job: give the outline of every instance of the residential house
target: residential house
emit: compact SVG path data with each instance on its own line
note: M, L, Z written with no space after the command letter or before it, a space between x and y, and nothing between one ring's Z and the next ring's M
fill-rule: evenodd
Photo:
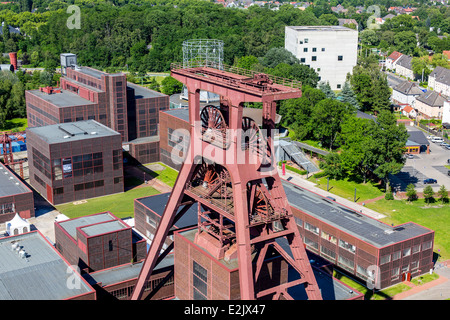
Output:
M339 25L340 26L342 26L347 27L347 26L352 24L356 26L356 30L358 30L358 22L354 19L338 19Z
M396 62L395 65L395 73L399 75L407 78L408 79L415 79L414 74L412 68L412 57L403 54L400 57Z
M403 115L404 115L410 118L414 118L413 119L417 117L417 113L414 108L410 105L405 105L402 110Z
M391 70L395 70L395 65L398 60L403 54L397 51L394 51L387 57L385 63L386 69Z
M450 96L450 70L443 67L437 66L431 73L428 77L428 87L439 93L448 97Z
M417 97L415 103L415 108L418 114L417 115L418 118L429 119L435 118L436 119L441 119L443 115L443 108L444 102L448 99L446 99L439 93L435 91L430 90Z
M421 95L424 92L418 87L417 83L408 81L404 81L393 87L392 98L393 103L402 106L406 106L408 105L414 107L414 103L417 97Z

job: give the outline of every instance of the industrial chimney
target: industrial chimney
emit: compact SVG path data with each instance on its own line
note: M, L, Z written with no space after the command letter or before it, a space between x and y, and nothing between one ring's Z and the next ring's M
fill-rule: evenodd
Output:
M10 54L9 52L10 62L12 66L13 64L14 70L15 72L17 69L17 52L11 52Z

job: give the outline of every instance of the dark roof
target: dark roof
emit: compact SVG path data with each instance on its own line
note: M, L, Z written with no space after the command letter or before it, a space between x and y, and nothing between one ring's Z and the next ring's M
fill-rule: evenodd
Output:
M189 109L187 108L175 108L177 109L172 109L164 111L163 112L187 122L189 122Z
M450 70L446 68L440 67L442 66L437 66L431 73L429 76L435 78L435 81L441 83L448 85L450 85Z
M374 116L363 112L359 110L356 111L356 116L359 118L367 119L371 120L376 121L377 118Z
M401 55L399 59L397 61L397 65L399 65L410 70L412 70L412 57L405 55Z
M424 92L421 90L420 90L416 83L407 81L405 81L400 83L392 89L406 95L420 95Z
M168 97L168 96L164 94L135 84L130 82L127 82L127 87L133 89L135 98L136 99L154 98L161 97Z
M415 223L406 223L399 226L392 227L379 221L333 201L328 201L321 196L286 181L282 181L283 186L290 205L334 227L368 243L378 248L407 240L422 235L427 234L432 231Z
M425 134L421 131L413 130L415 131L408 131L409 135L409 140L418 144L423 145L430 145L430 144L429 140L425 137Z
M109 136L116 136L121 134L112 129L94 120L84 120L75 122L55 124L39 127L27 128L27 130L32 132L49 144L90 139Z
M20 29L18 28L13 27L9 25L8 24L9 32L11 33L20 34ZM2 25L0 25L0 35L3 35L3 30L4 26Z
M416 98L416 100L433 107L442 107L445 101L445 100L438 92L429 90L431 91L429 91L424 93Z

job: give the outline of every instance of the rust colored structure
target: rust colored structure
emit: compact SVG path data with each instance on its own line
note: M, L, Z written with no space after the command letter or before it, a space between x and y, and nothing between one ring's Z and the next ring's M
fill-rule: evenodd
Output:
M243 75L206 67L184 68L174 65L171 72L171 76L187 86L189 97L189 115L191 130L190 142L186 157L154 237L131 299L142 298L143 287L156 265L174 246L169 246L163 253L159 254L172 227L194 203L198 203L198 223L191 242L209 253L203 257L214 260L236 261L238 272L233 275L237 287L232 297L244 300L265 299L291 299L287 289L302 284L309 300L322 298L302 241L273 160L273 133L275 122L277 101L301 96L300 83L272 78L264 74ZM199 261L188 262L185 277L194 277L190 289L193 299L211 299L215 297L196 287L206 271L203 263L204 259L199 257ZM261 130L257 120L243 116L245 102L262 102ZM221 98L220 107L208 106L200 107L200 90L217 93ZM297 271L300 277L290 282L283 275L288 265ZM260 286L268 271L273 278L280 279L275 284ZM279 238L287 241L290 251L290 255L279 243ZM274 269L273 256L283 262Z
M15 72L18 68L17 53L18 52L11 52L10 54L9 52L10 62L12 66L13 64L14 70Z

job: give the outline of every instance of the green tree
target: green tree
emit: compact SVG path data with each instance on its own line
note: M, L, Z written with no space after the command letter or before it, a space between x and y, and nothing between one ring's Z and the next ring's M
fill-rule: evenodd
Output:
M261 58L259 60L262 65L269 68L274 68L280 64L285 63L289 65L292 65L300 62L299 61L291 52L282 47L276 47L278 48L273 48L269 49L265 55Z
M447 191L445 186L443 184L438 191L439 199L442 203L448 203L449 201L448 191Z
M423 195L426 203L428 204L433 201L434 192L431 186L429 184L423 191Z
M409 135L404 125L402 124L398 125L395 117L390 111L383 111L378 115L376 123L374 120L368 124L372 126L373 138L375 142L374 151L376 167L373 172L381 179L385 181L386 190L388 190L389 184L389 175L397 174L403 168L405 160L403 156L404 149Z
M238 59L236 63L235 64L236 67L246 69L251 70L253 65L258 64L259 62L257 57L250 55L248 56L244 56Z
M341 91L338 95L338 100L344 103L348 103L354 107L354 108L359 109L359 105L355 94L348 81L346 81Z
M345 176L344 170L342 166L342 163L340 155L336 152L331 152L325 157L325 161L320 164L321 169L322 169L327 176L331 178L336 180L341 179Z
M411 202L417 199L417 192L416 192L414 184L411 183L407 185L406 192L407 199L410 203Z
M328 147L331 151L335 146L335 144L340 132L342 122L344 122L347 116L353 113L354 109L349 105L336 100L327 98L327 99L322 100L316 104L311 115L311 121L313 125L313 134L314 138L320 141L322 145Z
M163 79L161 83L161 92L165 94L170 95L177 93L181 93L182 87L183 89L183 84L174 78L170 76L168 76Z
M414 73L415 74L421 77L423 74L423 79L425 80L432 71L429 67L428 62L428 58L429 57L426 56L422 57L413 57L411 64L412 64L412 69Z
M318 84L318 88L324 92L324 93L328 99L335 99L336 97L336 95L333 90L332 90L330 85L328 81L326 82L321 82Z

